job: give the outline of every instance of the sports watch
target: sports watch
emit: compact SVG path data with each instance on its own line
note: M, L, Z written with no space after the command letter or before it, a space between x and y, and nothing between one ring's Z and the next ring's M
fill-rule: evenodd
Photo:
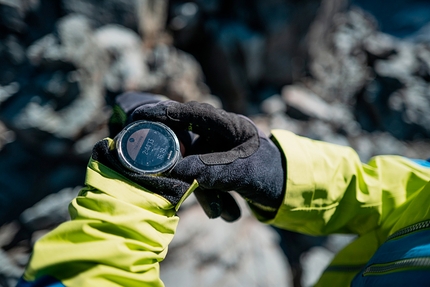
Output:
M159 122L141 121L136 121L125 127L115 138L116 149L118 154L119 159L123 166L130 170L138 173L155 175L167 172L173 168L181 157L180 146L178 139L173 131L167 126Z

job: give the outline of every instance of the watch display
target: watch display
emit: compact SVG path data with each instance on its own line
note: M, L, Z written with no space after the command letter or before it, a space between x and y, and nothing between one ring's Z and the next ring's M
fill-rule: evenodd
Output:
M173 168L181 156L179 143L178 139L172 130L162 123L146 121L136 121L124 128L119 135L115 139L118 156L122 164L127 168L138 173L149 174L159 174L168 171Z

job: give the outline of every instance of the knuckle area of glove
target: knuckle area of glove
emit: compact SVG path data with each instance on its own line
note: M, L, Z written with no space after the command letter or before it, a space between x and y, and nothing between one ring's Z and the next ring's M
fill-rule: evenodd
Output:
M199 157L203 164L211 166L214 165L224 165L229 164L233 162L237 159L239 158L239 154L236 152L228 152L230 153L220 154L208 154L200 155Z

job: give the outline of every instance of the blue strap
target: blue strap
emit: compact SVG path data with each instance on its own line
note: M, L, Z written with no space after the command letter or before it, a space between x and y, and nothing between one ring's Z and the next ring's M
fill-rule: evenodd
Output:
M423 287L428 287L430 280L430 266L427 262L430 257L430 227L417 231L401 236L392 239L387 241L381 245L369 261L364 269L356 275L351 285L353 287L377 287L381 286L400 287L406 286ZM366 268L370 266L381 266L393 268L384 271L380 270L371 274L365 272ZM414 261L426 263L413 264ZM404 260L405 265L398 264Z
M418 159L410 159L414 162L420 165L425 167L429 167L430 169L430 158L426 160Z
M64 287L66 286L56 279L50 276L44 276L40 278L33 282L28 282L21 278L20 279L16 286L17 287Z

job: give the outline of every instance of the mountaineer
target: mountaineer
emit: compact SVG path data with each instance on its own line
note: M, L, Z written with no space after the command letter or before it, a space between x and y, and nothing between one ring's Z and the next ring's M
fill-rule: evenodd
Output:
M246 117L196 102L182 103L166 100L152 99L148 94L132 94L119 96L115 123L117 132L127 122L143 120L163 123L178 134L193 133L192 141L182 140L185 147L184 157L168 172L157 176L138 173L127 168L119 161L115 140L107 137L96 144L88 164L85 186L71 203L69 209L71 220L62 224L36 242L31 259L18 286L164 286L159 276L159 264L165 257L179 220L176 213L185 199L193 192L207 215L212 218L221 216L227 221L235 221L240 215L240 210L229 192L234 190L245 199L256 218L266 224L310 235L326 235L339 233L356 234L357 238L337 254L315 286L430 286L430 162L393 155L377 156L365 164L361 163L355 151L351 148L304 138L285 130L273 130L268 138Z

